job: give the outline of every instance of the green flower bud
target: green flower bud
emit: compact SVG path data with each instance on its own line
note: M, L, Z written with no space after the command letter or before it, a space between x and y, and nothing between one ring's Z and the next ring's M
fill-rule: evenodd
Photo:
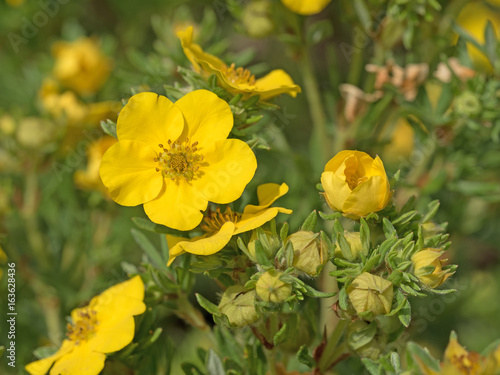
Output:
M292 287L291 285L280 280L279 278L283 273L276 270L271 270L262 274L258 280L255 287L257 295L265 302L279 303L283 302L291 295L292 291Z
M266 0L257 0L255 1L251 1L245 8L243 12L242 21L247 33L252 37L258 38L262 38L270 35L274 28L274 25L271 18L270 2Z
M344 231L344 235L349 245L351 250L352 258L346 260L353 261L358 258L359 253L363 251L362 249L362 245L360 237L360 232L352 232ZM338 244L335 245L334 256L337 258L345 259L345 258Z
M355 278L351 285L347 289L347 293L352 304L357 313L360 314L371 311L374 315L386 314L391 311L393 296L393 287L392 283L379 276L378 276L365 272Z
M280 244L280 240L274 237L271 232L264 231L266 237L269 243L270 249L264 247L267 257L270 258L274 257L279 248ZM257 262L257 259L255 251L255 243L258 238L257 232L254 230L252 233L250 240L247 246L247 248L251 256L251 260L255 263Z
M455 102L455 111L460 115L466 117L470 117L479 114L481 110L481 104L479 98L472 92L468 91L464 91L463 93L456 97Z
M442 262L439 257L444 253L438 249L426 248L413 255L411 259L414 266L414 273L423 284L431 288L435 288L439 286L450 276L455 272L448 270L442 270Z
M300 231L289 236L288 240L293 244L294 254L293 266L297 269L311 276L317 276L323 265L327 263L329 259L327 246L320 240L320 234L307 231Z
M243 286L235 285L227 288L223 295L219 305L220 311L227 316L231 326L236 327L241 327L249 325L257 321L259 317L255 308L255 291L251 291L245 292Z

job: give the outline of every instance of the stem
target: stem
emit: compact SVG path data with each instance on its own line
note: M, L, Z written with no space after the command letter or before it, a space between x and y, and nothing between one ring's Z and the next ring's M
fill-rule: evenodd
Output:
M338 354L338 350L342 347L337 345L344 331L348 324L348 319L341 319L338 323L327 342L327 344L320 358L318 365L320 373L324 373L334 362L339 353Z
M276 348L274 347L271 349L266 349L265 352L266 358L268 363L269 373L271 375L278 375L278 373L276 367Z
M306 46L303 51L301 60L302 76L304 83L304 91L308 101L313 124L312 144L316 147L319 158L317 166L321 170L327 161L329 146L329 141L326 129L326 117L321 98L318 84L314 72L309 50Z

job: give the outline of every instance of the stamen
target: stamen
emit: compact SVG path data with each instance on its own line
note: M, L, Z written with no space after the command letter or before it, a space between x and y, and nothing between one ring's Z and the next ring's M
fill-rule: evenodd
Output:
M161 150L158 155L154 160L158 164L157 171L161 170L164 177L174 181L181 179L188 182L201 176L200 166L203 160L203 156L195 152L199 150L189 146L189 140L187 137L186 139L173 141L169 139L167 143L167 147L164 147L163 144L158 144ZM198 145L198 142L193 143Z
M227 222L237 223L241 217L241 213L233 212L230 207L227 207L224 213L221 212L220 207L217 207L216 211L208 210L205 217L204 216L203 222L200 226L202 230L208 233L213 233L218 232L223 225Z

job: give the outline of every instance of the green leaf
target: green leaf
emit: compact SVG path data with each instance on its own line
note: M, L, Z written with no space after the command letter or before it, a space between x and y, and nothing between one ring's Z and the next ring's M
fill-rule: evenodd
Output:
M220 317L222 315L218 307L214 304L198 293L195 293L196 298L200 306L202 307L208 312L213 315L219 316Z
M371 236L369 227L366 221L362 218L360 220L360 237L364 254L368 256L371 245Z
M350 246L343 233L341 232L337 232L336 239L336 241L340 248L343 255L346 259L352 260L353 258Z
M440 372L440 367L439 362L432 357L427 349L421 347L417 344L413 342L409 342L407 346L407 350L415 359L419 359L428 367L432 370L437 371L435 372Z
M340 212L335 212L330 214L326 214L320 211L318 213L320 217L324 220L331 221L329 220L334 220L339 218L342 217L342 213Z
M115 138L117 138L116 125L114 122L108 119L108 120L99 122L102 129L106 134Z
M363 358L361 359L365 367L370 374L371 375L381 375L382 373L382 369L372 360L367 358Z
M345 287L342 287L339 292L339 305L343 310L347 310L348 306L348 296Z
M451 84L442 84L441 89L441 94L436 105L435 111L434 111L437 116L443 116L450 106L454 97L454 95ZM454 71L452 70L450 69L450 71Z
M384 217L383 220L383 228L386 238L397 238L397 232L392 224L388 219Z
M396 187L398 182L399 182L401 172L399 169L393 176L390 180L390 189L392 190Z
M310 297L319 298L329 298L334 296L338 293L334 292L330 293L321 292L317 290L306 284L303 285L303 286L305 290L305 294Z
M287 242L287 243L284 248L284 255L286 262L287 269L293 266L294 254L293 244L291 242Z
M497 44L497 40L495 30L491 20L488 19L487 22L484 33L484 38L485 42L484 47L485 53L488 58L493 66L495 65L496 55Z
M237 243L238 247L249 259L253 259L253 258L250 253L248 249L241 238L242 237L238 237L237 239Z
M58 348L54 346L44 346L36 348L33 352L34 356L39 359L47 358L48 357L54 354L58 351ZM5 349L4 345L2 347Z
M396 219L392 221L392 224L395 225L400 225L400 226L405 224L412 220L415 216L419 214L417 211L410 211L400 216Z
M264 248L259 240L255 240L255 253L257 260L258 263L263 266L271 266L273 265L272 260L268 259L266 250Z
M195 365L191 363L185 363L187 362L183 363L182 362L181 367L182 369L186 375L204 375L202 371Z
M315 227L317 223L317 211L315 210L314 209L305 220L302 225L301 228L302 231L314 231Z
M207 361L206 363L206 367L208 374L209 375L224 375L225 373L224 367L222 362L219 356L211 349L210 349L208 353Z
M379 262L381 258L380 254L374 252L370 258L365 264L362 269L361 273L364 272L368 272L378 265Z
M434 200L429 203L427 207L427 211L426 213L420 221L421 223L425 223L432 219L439 209L440 203L438 200Z
M298 361L303 364L304 364L310 368L312 368L316 366L316 362L313 357L309 354L308 350L307 345L302 345L304 346L301 346L297 354Z
M131 232L133 237L136 242L146 254L150 259L153 263L155 267L163 271L167 271L168 269L166 265L166 260L163 259L161 254L156 248L144 234L138 230L132 227Z
M348 337L348 344L351 349L356 350L372 341L372 340L377 332L377 325L374 321L373 323L369 324L362 328L351 333Z
M288 222L284 222L282 227L280 231L280 237L283 243L285 243L286 239L288 236L289 229L289 225Z
M281 329L276 333L273 339L274 345L276 346L283 342L289 341L290 338L292 333L296 330L297 326L298 316L297 314L292 314L289 319L285 322Z
M402 308L401 308L398 313L398 317L401 323L406 327L408 327L410 323L411 319L411 308L408 299L405 299L405 303L404 301Z

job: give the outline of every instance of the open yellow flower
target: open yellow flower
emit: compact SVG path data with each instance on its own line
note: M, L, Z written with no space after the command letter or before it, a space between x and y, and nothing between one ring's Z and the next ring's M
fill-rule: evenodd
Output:
M81 308L74 309L71 313L72 324L67 323L67 338L63 342L59 350L53 355L31 363L25 366L26 371L32 375L44 375L50 370L50 375L73 374L99 374L103 368L107 353L115 352L123 348L131 342L134 336L135 328L134 315L142 314L145 310L144 297L144 285L139 275L134 278L111 287L99 295L91 299L89 305Z
M316 14L320 12L329 4L331 0L280 0L286 7L292 11L301 15L311 15Z
M105 152L100 169L101 179L115 202L125 206L144 204L144 209L151 221L180 230L191 230L200 223L209 201L222 204L227 204L239 198L248 182L253 178L257 165L255 155L245 142L235 139L226 139L233 127L233 115L228 104L207 90L198 90L185 95L174 104L165 97L149 92L141 93L133 96L119 114L117 125L118 142Z
M280 185L271 183L258 186L257 191L259 205L247 205L244 209L243 213L234 212L229 208L223 213L218 209L214 212L208 212L201 227L205 234L191 239L169 235L166 236L170 251L168 265L172 263L176 257L186 252L198 255L211 255L223 249L226 244L230 241L232 236L258 228L275 217L280 213L291 214L292 210L280 207L270 207L276 200L288 192L288 186L284 183Z
M367 154L359 151L344 150L340 152L327 163L321 177L321 182L325 191L324 195L330 207L337 211L343 212L345 216L355 219L360 217L364 217L371 213L382 210L387 204L391 196L390 185L382 162L378 156L374 159Z
M449 343L444 354L444 359L441 363L439 371L435 371L427 365L419 357L415 357L418 365L421 371L424 375L490 375L497 374L500 370L500 345L486 356L482 356L478 353L473 351L469 352L462 346L458 342L456 333L452 331L450 336Z
M101 87L108 77L111 70L111 62L102 52L96 40L89 38L81 38L72 42L59 41L55 43L52 48L52 53L55 57L56 61L53 71L54 77L60 81L65 86L75 91L80 94L93 94Z
M192 64L195 71L205 73L206 76L213 74L217 76L219 84L228 91L234 94L243 94L245 98L254 95L260 95L260 99L264 101L285 93L294 97L301 91L300 87L294 83L290 76L284 71L279 69L272 71L264 77L257 79L248 70L241 67L236 68L234 64L227 65L217 57L207 53L197 44L193 43L193 27L189 27L184 31L177 32L177 35L180 39L185 54Z

